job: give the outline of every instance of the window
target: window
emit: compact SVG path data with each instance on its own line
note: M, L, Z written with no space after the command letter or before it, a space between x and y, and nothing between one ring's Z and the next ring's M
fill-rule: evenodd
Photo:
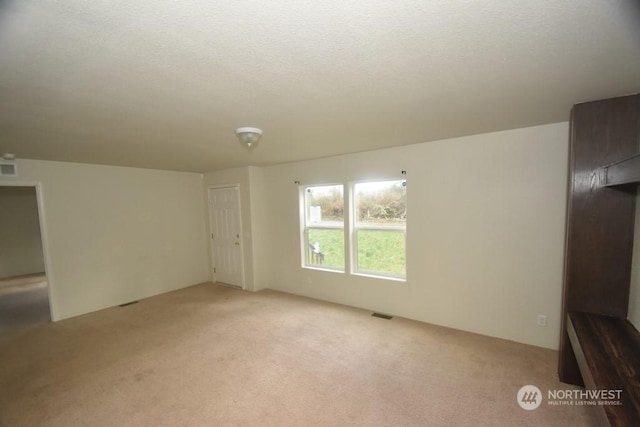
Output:
M345 267L344 201L344 185L324 185L322 186L311 186L303 188L304 195L303 242L304 266L315 267L344 271Z
M301 210L303 266L341 271L345 271L345 265L351 265L351 273L398 279L404 279L406 275L406 253L407 185L405 180L383 181L355 183L349 187L349 203L345 211L344 185L326 185L301 187ZM347 231L345 235L345 215L349 218Z
M353 187L354 210L353 208L354 222L352 238L354 272L359 273L402 278L406 277L406 254L405 243L406 237L407 201L406 181L402 180L391 181L356 183Z

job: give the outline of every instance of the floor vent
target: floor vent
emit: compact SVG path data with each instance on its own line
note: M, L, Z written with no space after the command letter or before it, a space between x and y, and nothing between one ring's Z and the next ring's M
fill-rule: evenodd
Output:
M388 315L380 313L375 312L371 314L373 315L371 316L376 317L384 319L389 320L393 318L393 316Z
M136 304L139 302L137 301L133 301L131 302L130 302L119 305L119 307L125 307L131 305Z

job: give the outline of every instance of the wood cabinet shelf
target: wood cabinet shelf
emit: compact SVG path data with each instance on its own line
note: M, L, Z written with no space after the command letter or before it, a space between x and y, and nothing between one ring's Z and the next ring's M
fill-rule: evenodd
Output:
M572 312L568 314L567 323L568 335L575 353L579 368L587 388L594 390L621 390L619 404L603 405L599 407L602 424L606 425L607 421L613 426L640 426L640 334L628 320L621 318L578 312Z
M621 185L637 184L640 183L640 153L605 167L606 181L606 186L609 187Z

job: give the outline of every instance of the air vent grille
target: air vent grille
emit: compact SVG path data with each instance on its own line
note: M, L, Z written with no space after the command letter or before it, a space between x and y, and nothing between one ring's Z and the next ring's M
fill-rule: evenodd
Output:
M388 315L380 313L375 312L371 314L373 315L371 316L376 317L384 319L389 320L393 318L393 316Z
M0 176L17 176L17 168L15 164L6 163L2 163L1 165L0 163Z
M130 302L119 305L119 307L125 307L131 305L136 304L139 302L137 301L133 301L131 302Z

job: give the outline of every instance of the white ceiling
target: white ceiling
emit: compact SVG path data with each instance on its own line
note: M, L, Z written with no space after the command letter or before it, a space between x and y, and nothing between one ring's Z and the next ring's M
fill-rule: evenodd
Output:
M57 160L203 172L245 165L265 165L568 120L572 103L640 91L640 3L633 0L532 0L508 1L436 0L278 1L140 0L133 2L106 0L0 1L0 152L11 151L21 158ZM251 153L239 145L232 130L239 126L260 126L264 131L263 139Z

